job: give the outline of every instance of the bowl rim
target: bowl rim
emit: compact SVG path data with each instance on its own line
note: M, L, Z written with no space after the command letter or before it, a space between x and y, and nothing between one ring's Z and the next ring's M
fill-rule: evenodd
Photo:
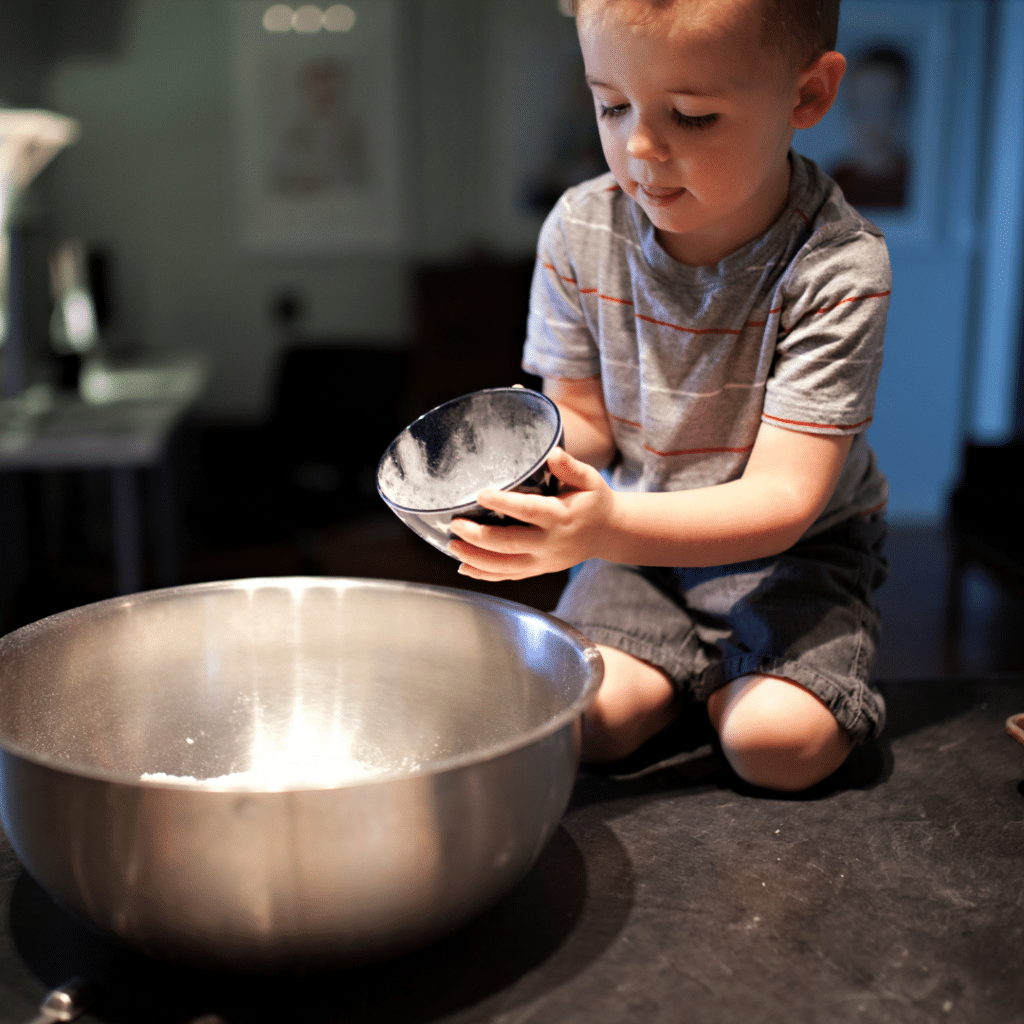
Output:
M7 649L22 644L29 635L52 630L76 619L102 617L142 604L173 599L182 595L224 590L348 588L431 593L441 599L470 604L482 604L521 614L525 612L578 644L589 677L579 695L561 712L518 737L465 753L431 762L425 767L406 768L332 783L286 786L279 789L242 788L237 786L200 785L195 782L140 778L135 773L80 764L37 751L0 734L0 751L42 767L96 781L156 789L170 789L190 793L225 794L229 796L273 796L309 792L325 792L388 784L405 779L437 776L498 759L539 742L573 723L589 707L604 677L604 662L596 644L575 628L555 616L507 598L464 589L403 581L356 577L303 576L246 578L180 585L106 599L52 614L0 637L0 674Z
M555 427L553 439L544 452L528 469L510 482L496 489L505 491L514 489L536 472L548 459L562 435L563 427L561 413L556 403L548 396L537 390L520 386L509 386L480 389L448 400L419 415L399 432L387 446L378 462L376 474L376 487L378 493L388 506L395 510L415 515L435 515L472 509L479 506L474 499L457 505L432 508L419 508L402 505L387 496L381 484L381 473L386 460L403 435L408 433L416 424L450 406L484 395L498 393L528 394L541 399L551 407L555 415Z

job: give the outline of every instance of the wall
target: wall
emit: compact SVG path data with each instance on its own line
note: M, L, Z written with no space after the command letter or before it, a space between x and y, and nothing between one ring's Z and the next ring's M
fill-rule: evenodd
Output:
M987 56L986 4L969 1L954 5L947 63L944 115L937 130L943 159L936 236L928 245L892 244L893 292L886 344L886 358L879 390L877 419L868 434L891 478L891 513L904 518L929 519L944 513L946 500L959 472L964 433L963 412L965 382L971 373L976 312L973 303L974 274L983 242L981 223L983 199L979 188L986 142L984 69Z
M1015 430L1024 431L1024 367L1020 366L1024 287L1024 163L1024 0L1007 0L994 13L992 29L993 42L992 79L989 108L989 139L983 210L985 247L979 262L975 356L965 403L965 417L970 434L983 443L1000 443Z
M0 5L0 39L2 43L2 58L0 62L0 106L34 106L38 101L43 72L37 8L32 5L4 3Z

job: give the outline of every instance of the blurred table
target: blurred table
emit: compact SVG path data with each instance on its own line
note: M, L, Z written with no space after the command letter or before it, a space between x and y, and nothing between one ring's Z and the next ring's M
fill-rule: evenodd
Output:
M677 1024L681 1021L723 1024L1020 1024L1024 1002L1024 749L1004 731L1007 716L1024 711L1024 675L997 679L883 683L890 723L879 742L858 748L834 778L804 794L786 798L743 786L697 729L678 726L629 761L580 774L567 815L531 872L504 900L454 936L390 963L328 974L250 977L192 970L155 962L102 938L57 906L21 869L10 847L0 836L0 897L8 911L0 922L0 1021L28 1020L47 988L82 975L98 984L98 997L82 1024L289 1024L305 1020L326 1024Z
M92 362L83 369L79 395L57 391L45 385L34 385L17 397L0 400L0 472L100 469L111 473L115 585L118 594L133 593L142 587L142 517L138 473L145 468L154 470L153 516L154 550L158 584L172 583L176 570L176 547L173 534L173 488L166 456L170 434L204 389L208 374L203 360L194 354L121 365Z

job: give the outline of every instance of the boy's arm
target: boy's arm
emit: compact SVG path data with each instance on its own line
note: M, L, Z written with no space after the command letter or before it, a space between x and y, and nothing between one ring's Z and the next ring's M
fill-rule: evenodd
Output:
M798 432L763 423L741 479L695 490L646 494L613 494L612 508L604 531L608 554L603 557L635 564L694 566L719 565L777 554L790 548L818 518L832 496L853 440L853 435L832 437Z
M613 492L597 471L561 452L554 453L548 465L569 489L555 498L489 491L481 493L480 504L532 524L528 527L488 527L458 519L453 525L452 553L464 563L460 572L481 579L519 578L561 570L592 557L630 564L696 567L731 563L780 553L794 544L824 509L834 489L852 443L853 434L834 437L806 434L762 423L743 477L731 482L692 490L652 493Z
M607 414L600 376L580 380L568 379L544 379L543 392L558 405L561 414L565 438L564 447L569 454L599 470L607 468L617 451Z

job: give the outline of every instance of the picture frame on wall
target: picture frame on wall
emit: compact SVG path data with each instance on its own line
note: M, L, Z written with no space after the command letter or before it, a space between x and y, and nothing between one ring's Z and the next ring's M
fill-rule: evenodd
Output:
M946 91L947 55L951 44L952 4L947 0L844 0L836 48L847 58L847 69L834 107L816 127L797 133L793 146L816 162L842 186L850 203L884 231L889 244L927 244L936 240L940 230L944 109Z
M347 4L276 4L268 0L233 0L230 11L238 228L242 249L254 254L324 255L397 249L402 241L397 35L395 0L351 0Z

